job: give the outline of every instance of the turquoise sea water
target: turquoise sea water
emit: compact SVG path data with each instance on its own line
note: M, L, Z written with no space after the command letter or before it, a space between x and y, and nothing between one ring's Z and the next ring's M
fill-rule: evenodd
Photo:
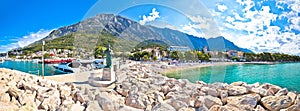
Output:
M187 70L179 71L167 74L168 77L188 79L189 81L194 82L200 80L208 83L221 82L225 82L230 84L230 83L238 81L243 81L247 83L253 83L257 82L262 83L269 83L288 88L289 89L287 90L300 92L300 63L284 63L286 64L266 65L235 65L219 66L215 66L199 68Z
M0 68L7 68L17 70L28 73L36 75L38 75L38 71L41 76L42 72L42 64L31 62L33 61L5 61L4 63L0 63ZM58 73L56 73L54 68L51 65L45 64L45 76L57 75L56 74Z

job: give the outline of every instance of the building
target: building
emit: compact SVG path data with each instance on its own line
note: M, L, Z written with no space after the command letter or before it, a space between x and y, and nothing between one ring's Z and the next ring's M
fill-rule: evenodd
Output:
M191 50L189 47L183 46L171 46L167 49L170 51L178 51L185 52Z
M206 45L205 48L204 46L202 50L204 54L208 54L208 49Z
M157 57L158 61L159 60L162 58L163 54L161 54L158 47L154 48L148 48L141 51L144 52L142 51L150 52L154 55L153 56Z
M236 57L243 58L243 52L241 51L231 50L227 52L229 58L230 57Z

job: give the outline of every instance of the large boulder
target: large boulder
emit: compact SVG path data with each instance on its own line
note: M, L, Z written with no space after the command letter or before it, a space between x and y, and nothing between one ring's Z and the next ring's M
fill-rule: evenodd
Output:
M249 91L253 93L256 93L262 96L262 97L269 96L273 96L273 95L270 91L266 89L261 87L256 87L258 88L251 88Z
M226 104L227 103L228 93L228 92L224 90L220 90L219 92L219 96L223 104Z
M40 108L47 110L51 110L58 109L59 105L60 107L61 102L60 95L58 90L53 90L51 91L50 91L46 93L43 95L42 95L43 97L42 102L40 106Z
M165 95L170 92L170 87L167 85L163 85L165 86L161 86L161 90L159 90L165 94Z
M208 95L209 96L204 96L202 100L202 101L207 108L210 109L212 106L217 105L222 105L222 103L220 99L219 98Z
M166 103L160 103L156 105L152 108L152 111L176 111L176 109L170 105Z
M274 95L277 96L287 95L288 91L286 88L282 88L284 89L281 89Z
M119 109L119 104L113 101L108 93L100 93L99 95L98 93L95 97L95 98L98 102L101 107L104 111L115 111Z
M100 106L97 101L90 101L87 105L87 107L85 111L102 111L102 108Z
M194 102L194 106L195 108L199 108L203 106L203 104L202 100L199 99L199 96Z
M260 96L257 94L246 94L248 95L235 96L231 96L227 98L227 104L229 104L242 107L247 108L248 108L248 107L252 109L256 106L258 101L260 100Z
M229 87L228 92L229 95L232 96L240 95L244 94L248 92L246 87L240 86L231 86L233 87Z
M268 109L269 110L273 111L277 111L281 109L286 108L292 105L293 103L292 99L288 96L266 96L268 97L263 97L261 100L262 103L264 107Z
M32 103L31 104L27 103L29 104L26 103L26 104L20 107L20 111L37 111L38 107L37 108L36 104Z
M298 96L294 99L296 100L291 100L295 103L293 105L283 110L284 111L300 111L300 94L298 94ZM294 95L295 94L290 92L286 95L292 98Z
M22 93L24 93L24 91L19 89L15 87L10 87L7 92L8 92L8 94L12 97L19 98L17 97L21 96Z
M223 106L219 105L215 105L210 108L209 111L240 111L243 110L238 107L239 106L230 105L231 104Z
M288 92L287 95L288 96L291 98L293 103L294 103L297 98L296 99L297 95L296 94L292 92Z
M62 100L62 102L61 106L66 107L71 107L72 104L76 104L75 103L72 99L71 97L67 97L66 99Z
M59 93L60 91L60 96L62 99L66 99L67 97L71 95L71 87L65 86L60 86L59 88L58 86Z
M217 90L213 88L207 87L203 87L202 86L201 91L207 94L208 95L216 97L220 95L219 94Z
M80 105L80 103L78 101L76 104L72 104L69 110L70 111L84 111L85 107Z
M16 105L12 103L8 103L0 102L0 111L19 111L19 107Z
M10 97L8 93L0 93L0 102L10 102Z
M257 105L255 109L253 110L258 111L266 111L261 105Z
M148 104L149 106L150 102L147 95L143 93L137 92L139 93L130 93L125 99L125 104L132 107L140 109L145 109L147 106Z
M8 91L9 87L8 87L4 84L0 84L0 93L3 94L1 93L6 93Z
M36 92L35 91L33 95L32 93L27 91L28 92L23 93L18 99L19 99L19 103L22 105L29 104L33 104L35 99Z
M239 86L246 85L246 83L241 81L236 81L238 82L234 82L229 85L233 86Z
M190 96L183 92L179 92L175 93L175 95L171 98L174 100L182 101L183 102L188 105L190 104L191 98Z
M182 108L187 108L188 106L189 105L184 102L179 100L176 100L172 99L169 104L177 110L178 110Z

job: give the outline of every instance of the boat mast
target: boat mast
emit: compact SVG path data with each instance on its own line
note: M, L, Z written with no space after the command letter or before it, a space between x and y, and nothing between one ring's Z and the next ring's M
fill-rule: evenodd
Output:
M45 41L43 41L42 44L42 76L44 80L44 49Z

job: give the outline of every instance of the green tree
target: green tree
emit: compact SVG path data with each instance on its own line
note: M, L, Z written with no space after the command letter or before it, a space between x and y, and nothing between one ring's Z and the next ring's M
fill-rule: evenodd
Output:
M171 54L171 58L178 60L179 58L178 53L180 52L176 51L172 51Z
M188 51L184 53L186 54L184 55L186 59L187 60L191 60L195 61L197 57L196 58L197 54L194 54L196 53L192 51Z
M50 54L49 53L45 53L44 56L44 58L50 58Z
M157 56L154 56L153 59L155 61L159 60L158 59Z
M144 54L143 59L144 61L148 61L149 60L149 56L145 55Z
M103 58L105 55L104 51L107 49L105 47L97 46L95 49L94 54L95 58L100 58L98 57Z

